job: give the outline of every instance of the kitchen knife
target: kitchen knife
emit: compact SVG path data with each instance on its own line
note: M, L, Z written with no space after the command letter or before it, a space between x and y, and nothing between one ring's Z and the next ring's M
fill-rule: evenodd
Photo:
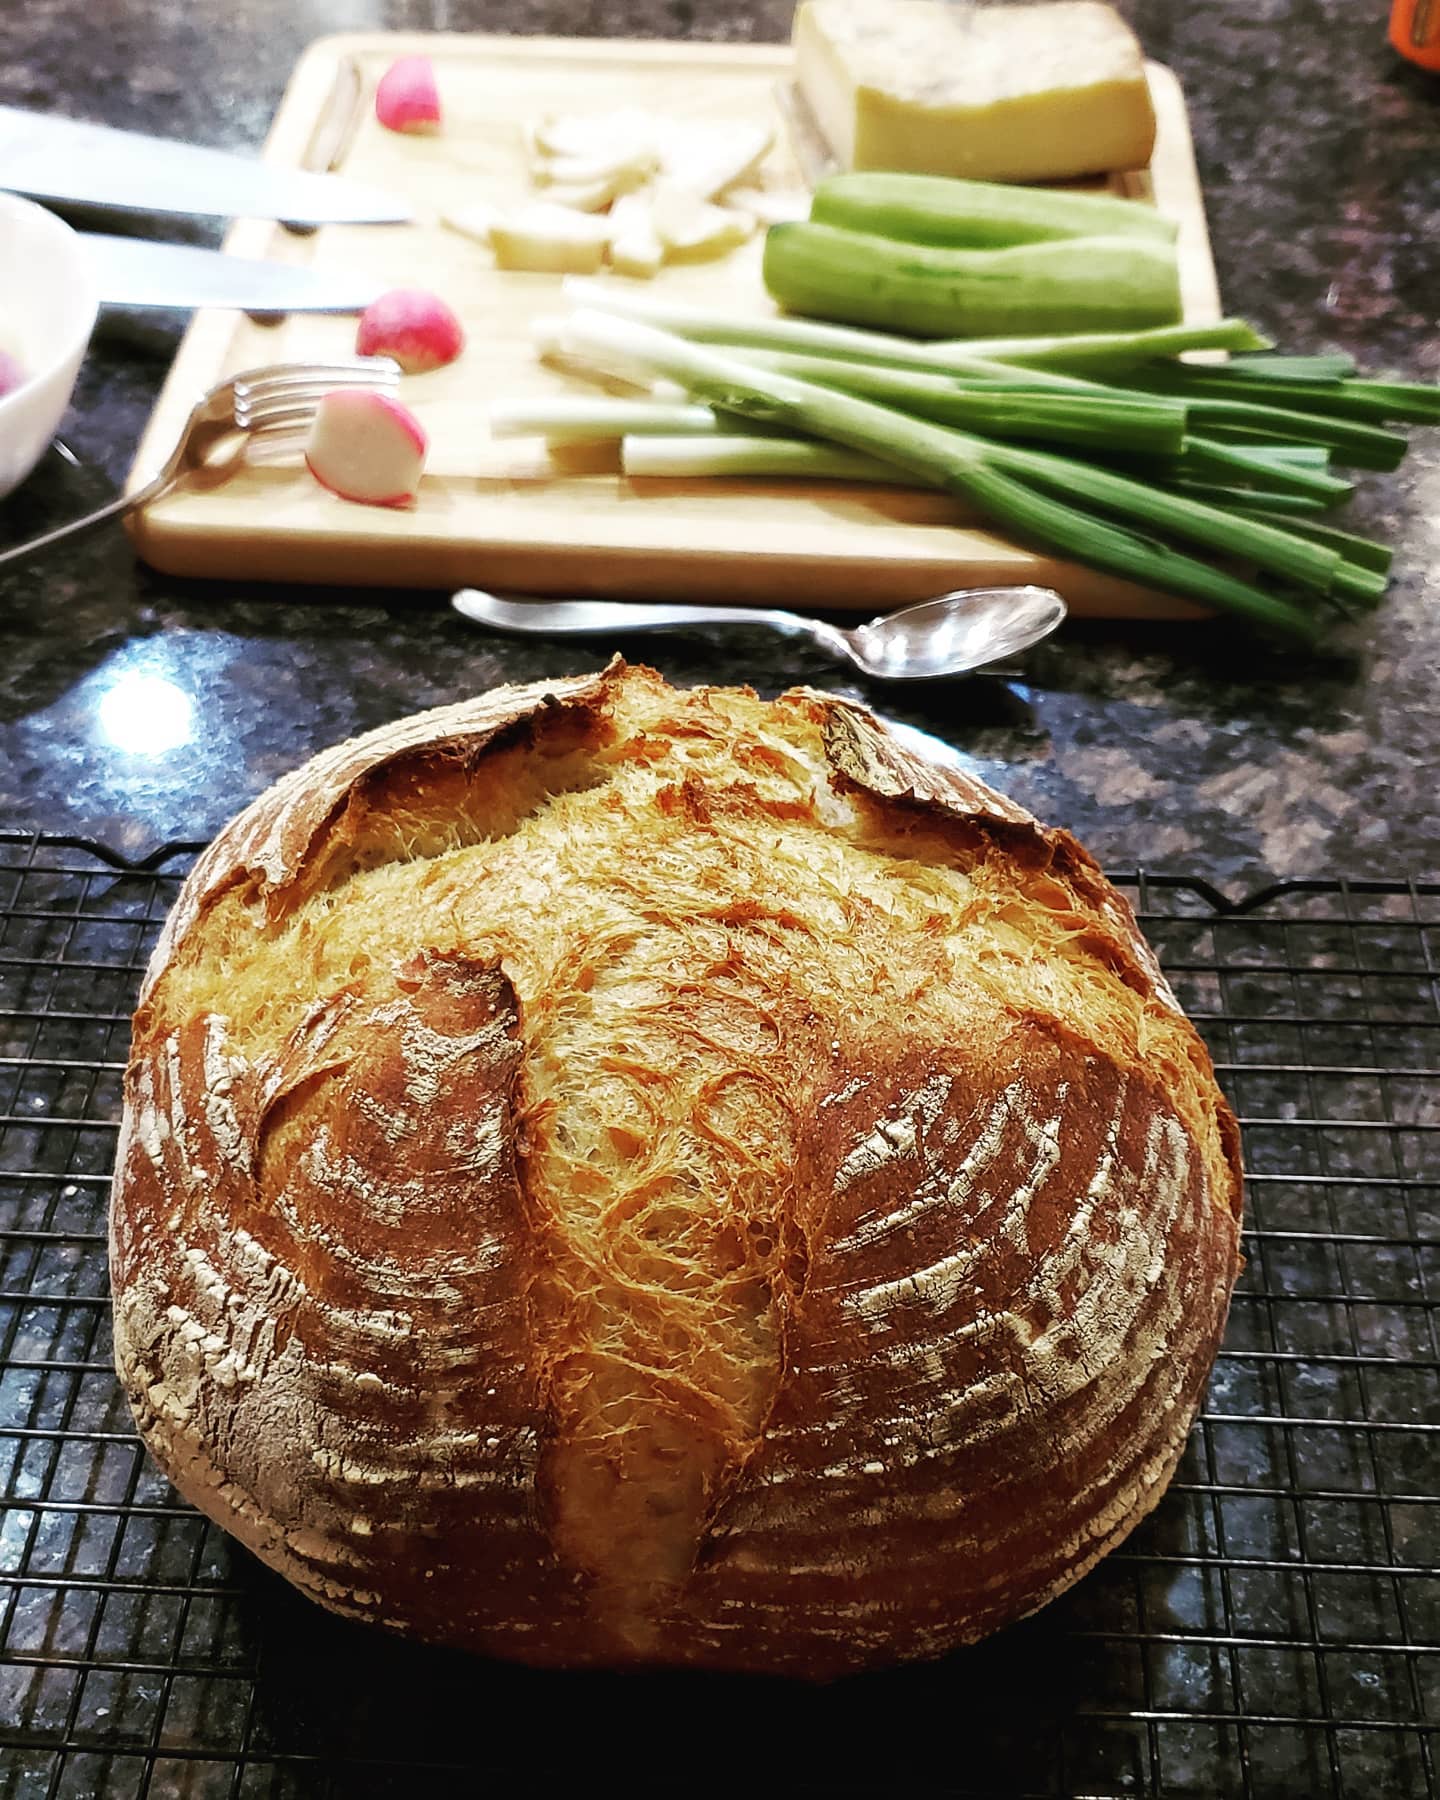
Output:
M395 196L339 176L268 165L250 157L0 105L0 187L38 199L129 210L275 219L295 224L404 222L412 217L410 209Z
M80 234L95 275L100 303L120 306L184 308L216 307L258 312L361 312L389 283L367 275L313 270L279 262L240 258L204 248L97 234Z

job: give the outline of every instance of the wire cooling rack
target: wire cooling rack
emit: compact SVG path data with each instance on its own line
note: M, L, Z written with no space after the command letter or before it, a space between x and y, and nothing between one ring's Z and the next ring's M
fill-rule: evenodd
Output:
M1084 1582L1038 1616L941 1663L818 1688L717 1678L535 1674L421 1648L331 1618L298 1597L179 1500L142 1454L111 1371L104 1223L130 1011L143 959L196 846L172 846L136 867L72 839L0 835L0 1797L466 1796L517 1778L545 1793L564 1780L642 1791L798 1791L1101 1797L1435 1796L1440 1712L1440 1394L1434 1312L1440 1303L1440 1055L1440 884L1311 882L1273 887L1235 906L1202 883L1171 877L1121 877L1243 1120L1249 1175L1245 1270L1208 1398L1177 1479L1156 1514Z

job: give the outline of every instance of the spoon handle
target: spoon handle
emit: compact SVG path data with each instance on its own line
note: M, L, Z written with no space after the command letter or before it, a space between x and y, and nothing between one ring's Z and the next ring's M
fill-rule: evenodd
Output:
M578 600L573 601L511 600L466 588L453 596L452 605L467 618L495 629L561 635L577 635L679 630L698 625L760 625L786 635L808 637L836 656L849 656L846 635L833 625L782 610L715 605L638 603Z

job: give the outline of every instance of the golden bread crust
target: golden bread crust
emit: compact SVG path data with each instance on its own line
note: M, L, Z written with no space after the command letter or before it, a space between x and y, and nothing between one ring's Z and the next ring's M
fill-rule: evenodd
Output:
M617 661L599 675L485 695L340 745L260 797L196 864L152 960L136 1025L111 1215L117 1365L148 1447L184 1495L323 1604L421 1636L542 1664L652 1663L777 1670L812 1677L944 1651L1045 1603L1134 1527L1170 1479L1218 1343L1238 1262L1239 1167L1235 1121L1128 908L1080 848L966 774L920 758L859 707L801 691L769 705L730 689L680 694Z

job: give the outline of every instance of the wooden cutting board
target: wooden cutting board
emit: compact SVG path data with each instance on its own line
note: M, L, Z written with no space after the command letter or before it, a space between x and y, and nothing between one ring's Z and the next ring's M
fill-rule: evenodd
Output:
M529 346L530 321L560 308L559 277L497 272L487 249L441 225L441 214L481 201L503 205L533 197L521 148L521 125L541 114L634 106L718 120L775 117L778 133L763 178L775 190L804 188L775 97L791 66L786 47L380 33L320 39L298 63L263 154L275 165L333 168L404 194L418 220L409 226L332 226L307 235L259 220L234 225L226 249L320 268L377 270L392 284L433 287L463 316L469 347L456 365L402 382L402 394L432 438L426 476L414 507L400 511L349 504L320 489L297 460L242 460L222 478L179 491L130 518L137 551L155 567L178 575L369 586L452 587L467 583L523 593L685 598L872 610L967 585L1033 581L1058 588L1080 615L1196 617L1199 609L1009 543L975 524L949 496L839 483L623 479L607 452L551 461L537 442L490 441L484 418L489 401L585 386L540 364ZM196 397L228 373L277 361L325 360L353 353L354 318L294 315L276 324L211 310L193 319L137 455L133 486L170 451ZM1150 66L1160 132L1151 171L1113 178L1114 192L1149 194L1178 221L1186 318L1218 318L1219 298L1182 92L1168 69ZM373 88L391 59L420 51L435 60L446 124L438 137L397 136L374 121ZM653 291L739 312L766 312L758 237L725 259L660 271Z

